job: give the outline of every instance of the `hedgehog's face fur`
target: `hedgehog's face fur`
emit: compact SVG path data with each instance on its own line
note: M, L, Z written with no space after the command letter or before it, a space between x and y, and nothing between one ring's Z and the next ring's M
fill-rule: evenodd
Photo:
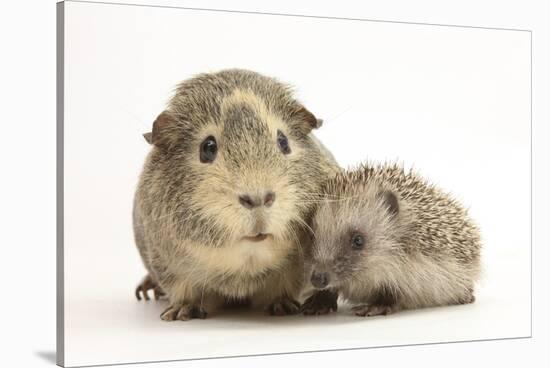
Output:
M388 255L395 250L403 228L403 218L398 197L393 191L386 189L375 183L354 182L354 178L343 174L338 176L327 184L325 198L320 204L313 218L313 230L315 238L312 254L312 268L311 282L315 288L331 288L348 287L355 281L361 282L369 272L376 272L377 265L388 260Z
M307 133L318 124L316 118L291 97L288 88L272 79L241 71L232 71L215 74L207 74L183 83L172 100L169 109L159 116L153 128L153 143L157 146L151 157L151 165L157 165L159 187L166 188L162 201L179 238L210 246L229 246L243 240L258 242L270 237L280 240L288 240L289 245L297 242L298 228L303 225L305 215L311 211L311 196L318 192L326 172L320 150Z

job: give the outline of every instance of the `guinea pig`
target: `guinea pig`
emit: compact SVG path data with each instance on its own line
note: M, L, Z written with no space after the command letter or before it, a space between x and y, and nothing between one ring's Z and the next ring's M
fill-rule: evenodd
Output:
M353 305L352 311L359 316L385 315L403 309L470 303L474 301L473 288L480 274L480 234L477 226L470 218L465 208L449 195L419 176L396 165L362 165L357 169L343 172L328 180L323 191L324 195L312 220L312 226L315 236L312 252L310 281L316 291L307 299L302 308L305 314L324 314L337 310L337 299L339 295Z
M299 309L298 296L304 280L304 254L308 252L311 242L308 223L323 181L339 172L339 168L334 158L310 132L320 126L320 121L294 98L290 87L274 79L251 71L232 69L197 76L179 84L166 109L155 120L151 133L144 136L153 145L143 167L135 195L133 214L135 240L148 274L136 290L136 296L148 298L147 291L153 289L157 298L164 295L170 304L160 316L165 321L205 318L208 313L222 305L244 303L265 308L272 315L296 314Z

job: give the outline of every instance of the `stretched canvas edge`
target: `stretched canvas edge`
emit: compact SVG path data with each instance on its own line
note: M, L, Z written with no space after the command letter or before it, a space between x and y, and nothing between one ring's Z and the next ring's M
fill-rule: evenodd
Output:
M64 366L65 360L64 301L64 69L65 65L64 60L65 36L65 6L64 2L56 3L56 117L56 364L60 366Z

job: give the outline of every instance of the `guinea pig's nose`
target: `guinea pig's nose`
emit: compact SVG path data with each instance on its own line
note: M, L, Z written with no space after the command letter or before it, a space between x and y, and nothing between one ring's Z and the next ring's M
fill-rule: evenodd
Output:
M269 207L272 205L275 200L275 193L269 191L265 194L263 202L264 206Z
M315 288L322 289L326 287L329 283L330 279L328 273L326 272L318 272L314 271L312 274L311 278L311 282Z
M262 201L261 203L261 198L258 196L253 196L246 194L239 196L239 200L240 204L244 206L246 208L250 209L261 206Z
M239 196L239 203L246 208L251 209L262 206L270 207L275 200L275 193L270 191L265 194L263 198L257 195L253 195L245 194Z

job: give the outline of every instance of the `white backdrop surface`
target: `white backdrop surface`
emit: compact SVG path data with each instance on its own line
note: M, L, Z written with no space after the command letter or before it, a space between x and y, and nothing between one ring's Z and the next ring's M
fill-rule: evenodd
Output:
M65 287L66 364L76 365L221 356L525 336L530 336L530 32L526 32L248 14L136 7L68 2L66 6L65 105ZM138 175L148 148L140 133L148 131L178 82L200 72L221 70L230 67L249 68L293 84L305 105L326 123L317 134L344 167L366 160L397 160L413 168L462 199L481 226L484 242L485 274L473 305L404 312L384 318L358 319L343 312L322 318L289 317L282 319L252 314L226 313L201 322L165 323L158 318L164 305L134 301L133 288L145 272L133 243L131 224L131 203Z

